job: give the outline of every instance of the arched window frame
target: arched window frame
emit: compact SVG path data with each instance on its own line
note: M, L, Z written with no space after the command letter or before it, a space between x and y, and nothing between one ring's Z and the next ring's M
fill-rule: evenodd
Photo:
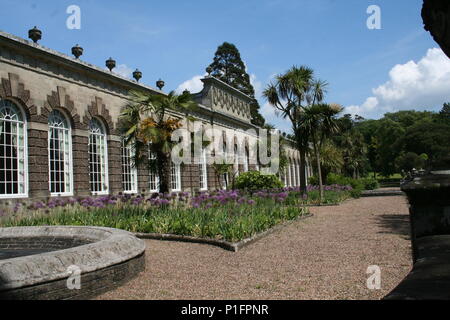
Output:
M238 146L236 143L234 146L234 165L233 163L234 171L234 176L236 179L239 175L240 174L239 169L239 157Z
M171 165L171 191L174 192L178 192L182 190L181 185L181 164L176 164L172 162Z
M249 170L249 151L247 147L246 147L244 151L244 159L243 168L244 172L248 172Z
M8 183L4 176L0 183L5 184L0 189L5 191L4 193L0 193L0 199L23 198L28 198L28 150L27 127L27 121L24 113L19 105L9 100L0 99L0 143L1 143L3 128L6 122L13 124L22 132L22 137L19 136L19 138L17 142L19 154L17 158L17 192L6 192ZM6 109L14 110L13 114L7 114ZM0 159L6 165L6 157ZM6 148L6 143L0 147ZM23 142L19 146L19 141ZM5 168L5 176L7 170Z
M160 188L160 178L158 172L154 169L150 168L149 173L149 190L152 194L153 193L159 192ZM151 152L149 144L148 153L149 161L155 161L157 158L155 153Z
M292 182L291 178L292 180L291 169L291 159L288 160L287 173L287 187L291 187L292 186Z
M225 136L224 135L223 147L222 147L224 163L228 163L228 159L227 144L225 140ZM222 177L223 181L222 189L226 190L228 188L229 182L229 175L227 171L226 173L224 173Z
M291 164L292 168L292 187L296 187L297 185L296 165L295 167L296 160L294 158Z
M49 128L48 135L49 185L50 196L73 196L73 169L72 146L72 131L70 123L66 115L62 111L55 109L49 114L48 121ZM57 191L62 189L61 182L54 179L58 175L58 171L55 168L57 162L56 158L52 159L52 153L54 156L56 151L60 150L61 144L58 148L52 147L52 143L55 139L52 138L52 134L56 134L59 138L57 142L62 143L62 153L64 158L62 162L63 170L59 170L59 173L63 175L64 191Z
M207 166L207 155L206 148L202 148L202 150L200 158L199 169L200 191L206 191L208 188Z
M135 154L135 150L133 148L132 144L125 145L125 140L122 140L122 154L121 152L122 158L122 182L123 192L126 194L134 194L138 193L138 176L137 167L133 165L133 158Z
M108 152L107 133L106 128L101 120L96 118L92 118L89 124L89 162L90 190L93 195L104 195L109 194L109 186L108 163ZM100 166L95 169L99 169L102 171L93 171L92 153L93 154L101 157L99 163L93 163ZM100 139L100 145L96 140L97 149L95 153L93 151L91 147L93 141L93 137L97 137L97 139ZM93 180L93 176L98 173L100 177L100 181ZM103 154L97 152L99 147L103 149ZM100 183L101 187L100 189L95 186ZM99 128L101 132L96 132ZM94 124L97 124L95 129Z

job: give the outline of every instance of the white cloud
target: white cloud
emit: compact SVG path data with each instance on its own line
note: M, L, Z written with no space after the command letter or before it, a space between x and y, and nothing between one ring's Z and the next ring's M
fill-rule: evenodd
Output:
M112 72L126 78L130 78L131 80L133 70L126 65L125 64L121 64L114 68Z
M254 74L250 74L250 82L253 87L255 91L255 98L258 99L258 100L262 98L263 88L263 83L258 80L256 75Z
M203 79L206 75L207 74L203 75L197 75L179 85L176 90L176 93L181 94L184 90L188 90L192 93L196 93L200 92L203 88L203 82L200 80Z
M374 96L367 98L363 104L357 105L347 106L344 111L346 113L356 114L369 118L377 118L382 117L384 113L410 109L421 110L440 109L442 104L450 100L450 59L445 55L441 49L435 48L428 50L426 56L417 62L412 61L394 66L389 73L389 81L372 90Z

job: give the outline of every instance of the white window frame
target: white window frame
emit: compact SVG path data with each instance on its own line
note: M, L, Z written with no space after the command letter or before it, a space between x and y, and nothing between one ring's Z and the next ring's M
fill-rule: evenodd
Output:
M293 181L292 186L295 187L297 186L297 179L296 174L295 161L293 161L291 165L292 165L292 179Z
M160 178L158 174L158 172L155 172L150 169L149 172L149 190L151 193L155 193L160 191ZM156 160L157 157L156 156L153 152L150 151L150 146L148 152L149 160Z
M284 187L288 187L287 172L287 168L284 168L283 177Z
M223 183L222 189L225 190L229 189L228 188L229 182L229 176L228 172L222 175ZM225 141L223 143L223 163L228 163L228 159L227 154L228 156L227 149L227 145Z
M138 176L137 167L132 165L133 161L132 162L132 157L134 157L135 152L131 144L126 146L124 140L122 140L121 156L122 162L121 161L122 167L122 187L125 194L138 194ZM127 185L131 186L130 190L126 190Z
M289 160L287 171L287 187L291 187L292 186L291 175L291 163Z
M16 127L22 127L23 141L22 146L18 146L18 139L16 148L18 148L20 154L17 158L18 174L17 172L18 180L18 184L17 188L22 190L22 192L14 193L8 193L0 194L0 199L11 199L28 198L28 188L29 184L28 177L28 162L27 125L27 121L24 114L19 106L13 102L8 100L4 100L0 99L0 112L4 109L8 108L12 110L15 114L16 120L10 119L1 118L0 122L9 122L18 126ZM20 168L20 162L22 162L22 171ZM0 161L5 161L5 159L0 159ZM0 145L0 147L5 147L4 145ZM4 182L6 186L6 182L0 181L0 183ZM21 147L23 150L20 152ZM15 116L10 114L9 116Z
M72 146L72 132L70 123L66 115L62 112L58 110L54 110L49 114L48 123L49 127L48 134L48 145L49 189L51 197L64 196L73 196L73 169ZM64 186L65 192L52 192L52 184L55 183L52 179L51 161L52 162L51 156L52 152L51 147L51 135L53 130L59 131L58 135L59 135L58 143L63 144L63 157L64 155L63 164L64 168L63 173L65 180ZM49 122L53 120L57 120L58 117L59 123ZM62 136L62 142L61 139L61 134ZM64 149L67 147L68 150Z
M91 194L94 195L105 195L109 194L109 186L108 163L108 151L107 134L106 129L102 122L96 118L92 118L89 125L89 141L88 145L89 149L89 178ZM98 184L98 182L93 182L91 179L92 170L91 163L91 142L94 135L103 143L103 154L99 154L100 158L100 172L98 173L101 179L100 182L102 185L102 189L99 191L92 191L92 183ZM92 125L96 122L98 126L101 131L100 133L92 131ZM99 147L98 142L97 144L97 150ZM100 149L102 146L100 143Z
M199 190L202 191L208 190L208 184L207 167L206 148L203 148L202 150L201 159L200 157L199 172L200 186Z
M174 192L178 192L182 190L181 185L181 165L179 164L174 164L172 161L171 168L171 177L170 181L171 185L171 191Z

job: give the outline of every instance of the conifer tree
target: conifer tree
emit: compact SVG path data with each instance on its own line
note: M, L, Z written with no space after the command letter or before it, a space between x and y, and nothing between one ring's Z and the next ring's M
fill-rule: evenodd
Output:
M255 91L250 81L250 77L246 70L245 65L241 58L239 51L235 45L227 42L225 42L219 46L215 54L213 61L208 68L212 71L210 75L228 84L236 89L253 98L254 100L250 107L251 115L251 122L256 125L261 127L266 123L259 111L260 107L259 104L255 98Z

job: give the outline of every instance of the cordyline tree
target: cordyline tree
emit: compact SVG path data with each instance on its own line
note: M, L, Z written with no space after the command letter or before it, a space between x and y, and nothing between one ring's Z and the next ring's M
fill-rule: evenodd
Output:
M141 163L146 163L150 169L154 171L158 174L160 183L160 192L165 193L169 192L170 188L171 156L171 151L176 142L171 141L172 133L182 126L182 119L171 116L168 111L174 111L186 113L197 106L188 92L178 95L173 91L166 95L157 95L146 93L139 91L130 91L129 96L129 102L124 108L120 117L120 127L124 140L125 146L131 146L134 153L134 166L138 166ZM155 160L151 160L150 154L155 155Z
M315 79L313 70L305 66L298 67L294 66L284 74L277 76L274 83L268 85L263 94L271 105L279 112L283 118L287 119L291 122L292 130L294 136L296 147L299 150L301 163L300 176L300 186L302 193L306 193L306 176L305 172L306 166L306 155L311 140L302 127L300 120L302 114L307 107L315 105L322 102L323 100L327 83L323 81Z
M260 107L255 97L255 91L250 81L250 77L246 71L246 68L241 58L239 51L234 44L226 42L219 46L215 54L213 61L207 69L213 77L217 78L254 99L254 100L250 107L252 124L262 127L264 125L265 121L259 111Z
M322 174L322 167L321 152L328 138L333 134L338 133L338 123L336 117L342 110L342 106L335 104L327 104L322 103L318 104L314 104L304 107L302 111L298 113L297 121L300 134L306 139L310 141L313 147L313 151L316 162L317 172L319 182L320 202L322 202L324 197L324 192Z

